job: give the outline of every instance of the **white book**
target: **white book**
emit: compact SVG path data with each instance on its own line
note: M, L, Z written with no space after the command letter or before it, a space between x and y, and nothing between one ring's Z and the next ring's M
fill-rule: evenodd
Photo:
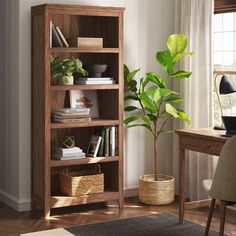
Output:
M110 143L109 154L111 156L115 156L115 135L116 137L115 132L115 126L111 126L113 127L110 127L110 141L109 145Z
M112 77L88 77L86 78L78 78L78 80L85 81L110 81L115 79Z
M63 34L60 29L59 26L56 26L56 29L59 36L64 45L68 48L69 48L69 45Z
M60 109L56 109L55 112L68 113L77 113L81 112L82 113L86 112L90 112L90 108L58 108Z
M81 148L77 147L73 147L71 148L57 148L53 151L56 153L60 153L64 154L73 153L80 152L83 150Z
M86 157L85 154L82 156L78 156L64 157L52 156L53 159L60 160L67 160L78 159L82 159Z
M50 26L49 37L50 49L52 46L52 28L53 24L51 20L50 22Z
M109 80L105 81L107 80L101 81L100 80L94 81L81 81L83 80L79 81L81 80L79 79L75 81L75 84L87 85L91 84L89 85L96 84L113 84L116 82L113 80Z

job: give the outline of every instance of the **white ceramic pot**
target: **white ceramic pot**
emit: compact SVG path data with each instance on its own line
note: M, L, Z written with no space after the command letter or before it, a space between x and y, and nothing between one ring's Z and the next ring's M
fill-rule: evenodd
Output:
M58 80L58 84L63 85L73 85L74 83L74 77L72 76L61 76L63 77L59 77Z

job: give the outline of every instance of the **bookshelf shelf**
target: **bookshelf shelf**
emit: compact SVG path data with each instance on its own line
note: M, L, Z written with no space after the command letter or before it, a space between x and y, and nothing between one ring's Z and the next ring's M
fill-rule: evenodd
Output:
M74 160L62 160L64 161L56 160L51 160L50 163L51 167L68 166L76 165L91 164L99 163L110 162L115 162L119 161L119 157L117 156L113 156L111 157L87 157L82 159Z
M42 206L45 218L49 218L51 208L105 201L118 200L119 207L123 207L123 111L124 107L123 60L123 18L124 8L105 7L52 4L46 4L32 7L32 124L32 207ZM69 85L52 85L50 62L52 55L64 59L73 57L78 58L85 64L107 64L107 70L103 73L103 77L113 77L117 84ZM94 194L72 197L60 194L60 173L82 171L88 168L94 168L98 163L104 176L104 193ZM93 119L89 122L73 123L52 123L55 110L70 107L70 98L71 90L83 90L84 95L86 92L95 94L96 107L98 119ZM65 136L75 136L75 146L81 148L85 153L88 148L91 136L101 131L104 143L98 154L103 157L87 157L82 159L52 160L52 151L62 147L62 141ZM103 48L95 47L80 48L70 47L49 47L56 44L51 42L55 35L54 28L59 28L64 38L60 46L66 45L65 40L72 42L78 38L102 38Z
M50 86L50 88L52 91L69 90L104 90L117 89L115 90L119 89L119 85L117 84L108 85L106 84L102 85L98 84L100 85L56 85Z
M95 119L90 122L72 123L51 123L50 127L52 128L50 129L59 129L72 128L87 127L104 126L104 125L109 126L119 125L119 120L100 119Z
M53 53L114 53L116 54L120 52L120 49L118 48L50 48L50 52Z

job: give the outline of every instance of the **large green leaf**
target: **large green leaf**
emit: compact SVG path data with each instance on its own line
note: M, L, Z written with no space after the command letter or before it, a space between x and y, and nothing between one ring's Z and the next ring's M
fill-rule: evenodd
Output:
M124 111L128 112L136 110L140 110L140 108L133 106L128 106L124 108Z
M147 124L135 124L133 125L129 125L125 126L128 128L137 127L138 126L143 127L150 131L151 133L152 131L151 127Z
M132 122L139 120L141 120L147 123L149 123L150 119L148 116L131 116L133 117L129 117L124 120L124 124L127 125Z
M175 103L179 103L183 102L183 99L179 97L170 97L166 99L165 102Z
M171 56L170 51L161 51L156 53L156 58L159 63L168 74L169 76L169 74L173 74L174 70L175 62L173 61L173 57Z
M152 112L153 113L157 112L157 108L156 104L146 93L142 93L141 95L140 93L140 97L141 101L145 108L146 108Z
M192 72L183 71L179 71L171 75L169 75L169 78L178 79L180 79L187 78L191 76Z
M138 101L139 100L136 96L130 95L128 95L124 97L124 100L134 100Z
M128 67L126 66L128 65L124 65L124 78L126 82L128 82L127 79L127 77L130 72Z
M169 36L167 42L167 47L169 50L172 57L174 57L178 54L182 54L187 46L187 39L185 35L181 34L173 34Z
M176 109L180 118L186 121L188 125L191 125L191 122L188 116L184 111L180 109Z
M166 112L173 116L175 118L179 118L179 116L178 112L171 104L167 103L166 106Z
M137 73L138 71L139 73L140 69L135 69L135 70L131 72L127 75L126 79L128 83L131 81L135 81L133 79L134 77Z
M157 74L153 72L148 72L150 73L146 73L146 75L147 79L158 85L160 88L164 88L165 86L165 81Z
M146 78L147 79L141 78L140 81L140 90L139 88L140 93L143 93L146 85L148 84L148 79Z
M146 89L145 93L155 102L159 101L161 97L160 92L160 88L157 86L153 86L149 87L148 89Z

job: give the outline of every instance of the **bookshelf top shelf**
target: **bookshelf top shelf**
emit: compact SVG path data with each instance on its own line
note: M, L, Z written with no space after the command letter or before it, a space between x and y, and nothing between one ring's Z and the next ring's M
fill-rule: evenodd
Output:
M103 119L93 119L93 120L89 122L71 123L51 123L50 127L52 128L50 129L54 129L71 128L88 127L102 126L107 125L105 126L119 125L119 120Z
M50 162L50 166L52 167L69 166L75 165L92 164L97 163L110 162L114 162L119 160L119 157L117 156L114 156L110 157L88 157L76 160L75 159L71 160L51 160Z
M52 91L69 90L100 90L119 89L119 85L117 84L102 84L104 85L99 84L95 84L93 85L54 85L50 86L50 88Z
M120 52L119 48L96 48L92 47L84 48L78 48L72 47L68 48L64 47L63 48L57 47L52 47L54 48L50 48L50 52L53 53L118 53Z

